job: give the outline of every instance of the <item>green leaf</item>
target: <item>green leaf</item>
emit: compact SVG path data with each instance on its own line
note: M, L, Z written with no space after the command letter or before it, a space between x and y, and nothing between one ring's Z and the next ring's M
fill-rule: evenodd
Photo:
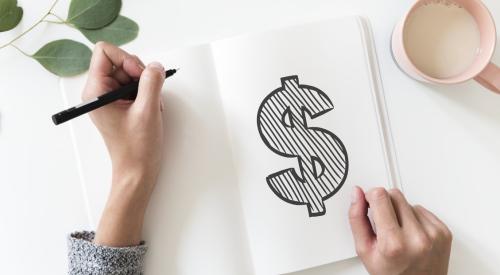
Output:
M0 32L8 31L16 27L21 20L23 15L23 9L17 6L17 0L0 0Z
M118 15L120 11L122 2L121 0L72 0L70 4L67 21L78 28L91 29L99 29L111 23Z
M62 39L51 42L45 45L34 54L31 56L35 59L44 67L49 71L59 76L75 76L88 70L92 53L88 47L82 43L66 39Z
M108 25L103 28L95 30L79 29L86 38L91 42L96 43L99 41L105 41L113 44L119 46L129 42L135 39L138 35L139 27L136 22L126 17L122 16L118 16L112 23Z

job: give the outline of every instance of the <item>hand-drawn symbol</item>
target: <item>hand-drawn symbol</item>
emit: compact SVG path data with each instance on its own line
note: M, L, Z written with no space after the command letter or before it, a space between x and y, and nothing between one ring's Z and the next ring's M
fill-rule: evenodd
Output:
M338 137L325 129L314 127L308 127L306 113L313 119L326 113L333 109L333 104L324 92L314 87L306 85L299 85L298 76L290 76L281 78L282 87L273 91L264 99L259 108L257 118L257 124L260 135L266 146L278 155L290 158L298 158L300 173L296 172L294 168L286 169L269 175L266 179L271 190L280 198L289 203L297 205L307 205L310 217L324 215L326 211L324 201L334 195L342 186L346 179L348 171L348 156L344 145Z

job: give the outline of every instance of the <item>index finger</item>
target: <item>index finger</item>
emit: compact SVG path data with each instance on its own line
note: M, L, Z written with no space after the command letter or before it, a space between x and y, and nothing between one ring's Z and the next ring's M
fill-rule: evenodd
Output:
M367 192L366 198L372 211L377 235L382 235L387 232L399 230L400 228L394 208L392 204L390 196L384 188L375 188Z
M114 72L115 68L119 68L123 66L125 59L132 57L129 53L111 44L104 42L98 42L95 46L90 65L89 72L90 75L99 76L110 76Z

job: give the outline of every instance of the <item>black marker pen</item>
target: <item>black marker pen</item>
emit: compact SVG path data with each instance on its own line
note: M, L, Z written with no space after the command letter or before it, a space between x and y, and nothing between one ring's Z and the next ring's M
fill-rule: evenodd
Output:
M106 105L120 99L125 99L134 100L137 96L139 81L135 81L131 83L121 87L118 89L104 94L96 98L65 110L53 115L52 120L56 126L58 125L72 119ZM175 74L179 69L170 69L165 72L165 79Z

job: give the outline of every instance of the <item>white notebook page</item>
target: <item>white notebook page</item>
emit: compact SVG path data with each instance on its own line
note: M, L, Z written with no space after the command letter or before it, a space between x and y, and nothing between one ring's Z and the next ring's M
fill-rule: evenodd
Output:
M223 104L233 151L233 157L237 173L253 262L257 274L274 274L294 271L352 257L355 253L347 216L350 200L350 191L355 184L368 188L374 186L391 186L372 87L372 81L366 56L367 49L362 37L360 19L352 17L343 19L308 24L268 33L248 36L213 43L214 57ZM264 98L282 85L280 78L297 74L300 83L318 88L328 95L335 108L313 120L308 118L308 125L323 128L337 135L345 145L348 155L349 169L346 183L334 196L325 201L326 215L309 218L307 206L289 204L276 196L266 182L266 177L273 173L289 168L299 171L297 158L282 157L266 147L257 129L257 111Z
M165 107L164 114L167 145L164 154L164 164L146 215L144 237L149 248L146 258L145 274L177 274L181 275L212 274L216 275L253 274L239 196L238 187L231 159L230 151L210 47L206 45L166 54L159 54L152 57L142 56L145 63L156 60L171 68L182 68L176 75L166 80L163 91ZM83 191L88 203L91 227L95 229L105 203L111 180L111 165L104 143L87 115L70 122L79 159ZM63 81L63 96L67 97L68 107L80 104L80 96L85 77Z

